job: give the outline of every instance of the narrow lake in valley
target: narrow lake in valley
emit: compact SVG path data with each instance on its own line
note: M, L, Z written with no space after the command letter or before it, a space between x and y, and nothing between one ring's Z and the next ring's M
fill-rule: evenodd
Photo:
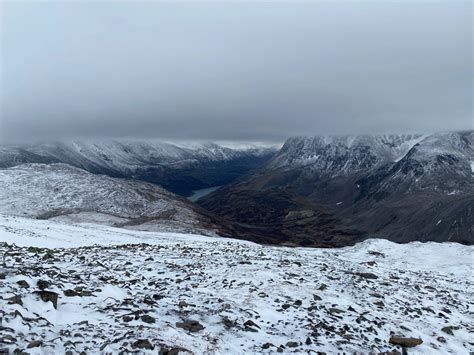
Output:
M208 188L196 190L193 191L192 195L187 198L193 202L195 202L199 199L211 193L221 187L221 184L220 186L216 186Z

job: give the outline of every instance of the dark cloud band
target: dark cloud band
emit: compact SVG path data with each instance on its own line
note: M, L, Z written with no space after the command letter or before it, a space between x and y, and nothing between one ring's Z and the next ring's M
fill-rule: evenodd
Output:
M123 136L206 139L258 139L279 140L291 135L330 133L425 131L472 128L472 6L469 1L421 2L369 2L186 3L134 2L2 2L1 108L0 125L2 139L56 138L78 136Z

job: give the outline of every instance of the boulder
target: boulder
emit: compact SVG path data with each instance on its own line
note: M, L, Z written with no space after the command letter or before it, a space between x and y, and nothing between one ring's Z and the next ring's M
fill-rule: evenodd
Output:
M397 345L404 347L408 347L409 348L414 347L423 343L422 339L416 338L406 337L396 336L392 336L389 341L390 344Z
M154 347L150 342L148 339L139 339L132 344L132 348L145 349L149 350L153 350L154 348Z
M56 292L42 290L40 291L35 291L34 293L39 295L42 301L47 302L52 302L55 309L57 309L58 295Z
M184 320L186 321L176 323L176 327L184 329L189 331L190 332L197 332L204 329L204 326L197 321L195 320Z

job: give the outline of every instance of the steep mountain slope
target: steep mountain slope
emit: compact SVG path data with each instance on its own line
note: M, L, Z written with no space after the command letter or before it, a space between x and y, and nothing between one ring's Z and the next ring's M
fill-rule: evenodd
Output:
M282 148L268 164L266 168L273 169L281 168L288 169L306 167L317 173L334 176L348 174L373 168L381 164L394 161L404 156L412 147L423 139L423 135L410 134L408 135L389 135L331 136L301 137L291 138L287 140Z
M186 200L155 185L143 182L92 174L81 169L64 164L25 164L18 166L0 170L0 213L21 216L28 216L43 219L57 219L72 222L92 222L145 230L178 231L196 231L213 234L217 226L195 206Z
M382 135L376 136L363 135L359 136L319 136L310 138L304 137L289 138L282 148L265 166L253 181L259 189L290 187L295 192L301 195L309 197L321 204L331 206L342 201L353 199L359 193L356 181L370 172L400 159L415 145L426 137L421 135Z
M474 160L474 131L468 132L437 134L431 135L409 150L405 156L389 168L377 171L364 180L364 189L369 189L366 194L376 197L385 194L401 194L419 191L432 191L444 194L456 194L467 193L473 189L473 173L471 165Z
M456 133L436 134L426 138L410 150L404 158L392 165L387 169L380 169L358 181L360 192L354 204L342 214L349 217L356 216L357 223L373 233L380 233L391 239L403 242L414 240L434 240L438 241L451 240L467 243L474 243L474 172L471 168L474 157L474 131Z
M267 161L276 151L276 146L261 144L240 144L190 143L174 144L153 140L123 140L79 141L47 143L26 146L0 147L0 167L10 167L25 163L64 163L81 168L93 173L104 174L115 177L133 178L158 184L173 192L188 195L194 190L225 184L230 182Z
M99 353L175 353L186 354L337 353L403 353L401 342L413 342L409 353L468 354L473 351L473 280L472 265L474 247L451 243L414 243L399 245L383 240L369 240L352 247L337 249L277 248L236 240L195 235L141 232L89 224L80 226L0 215L0 254L5 256L5 267L0 269L0 284L3 349L25 351L36 354L76 352Z
M276 242L295 242L301 245L319 245L324 242L333 245L352 243L368 237L379 237L401 242L415 240L456 241L467 243L474 243L474 181L471 167L474 160L474 131L421 136L417 135L388 135L376 136L293 138L288 140L278 154L261 169L242 179L203 198L199 203L204 207L220 215L248 225L263 234L270 230L274 233Z

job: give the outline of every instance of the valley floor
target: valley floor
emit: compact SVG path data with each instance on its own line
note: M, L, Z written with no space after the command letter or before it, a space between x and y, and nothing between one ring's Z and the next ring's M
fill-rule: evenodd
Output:
M304 353L311 351L337 352L402 350L394 336L419 339L423 342L410 350L414 353L443 353L462 354L474 351L473 282L473 267L474 248L453 243L414 243L399 245L383 240L371 240L343 249L314 249L269 247L242 241L181 234L141 232L90 224L72 225L0 215L0 252L5 255L5 264L0 271L1 317L1 337L4 341L0 348L25 350L30 353L62 353L66 351L94 353L142 350L158 352L168 350L215 354L269 352Z

